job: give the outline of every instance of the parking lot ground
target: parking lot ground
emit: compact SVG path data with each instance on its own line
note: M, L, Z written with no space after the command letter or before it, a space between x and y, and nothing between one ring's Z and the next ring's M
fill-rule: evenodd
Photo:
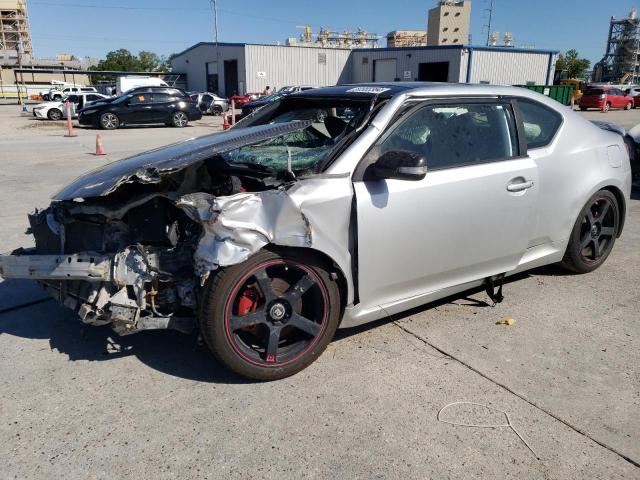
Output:
M597 110L589 110L579 113L590 120L596 120L608 122L620 125L628 130L640 124L640 109L636 109L631 111L616 109L605 113Z
M278 382L250 383L225 371L193 337L162 330L119 338L107 327L83 327L72 313L46 298L32 282L0 282L0 444L1 478L221 478L363 478L421 479L430 478L640 478L640 324L638 314L640 307L640 194L630 201L626 228L605 265L590 275L570 275L552 266L519 275L504 286L505 301L492 309L484 292L469 292L369 326L341 331L316 363L296 376ZM50 194L83 171L135 152L219 129L219 119L208 118L187 129L141 128L102 132L109 157L92 157L96 130L79 130L76 139L62 138L63 125L35 127L32 119L18 116L0 106L0 216L3 221L0 251L27 244L25 215L36 205L45 206ZM539 458L508 428L479 428L451 425L437 420L440 408L457 401L475 402L507 412L512 423ZM498 413L460 404L443 412L442 420L485 425L505 422ZM640 123L640 111L626 113L630 121ZM509 326L495 324L507 316L516 321Z

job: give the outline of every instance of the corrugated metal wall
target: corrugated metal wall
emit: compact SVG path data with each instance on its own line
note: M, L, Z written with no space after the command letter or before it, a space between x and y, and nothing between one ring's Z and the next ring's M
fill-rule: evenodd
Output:
M336 49L263 45L248 45L246 47L246 73L247 91L261 91L267 86L279 88L289 85L327 86L350 82L350 75L349 58L351 51L346 49Z
M351 78L353 83L369 82L373 81L373 66L375 60L390 59L396 58L397 62L396 78L400 81L413 81L418 79L418 67L420 63L443 62L449 62L448 82L454 82L465 81L461 76L461 49L452 48L448 49L389 49L353 51L352 64L352 73Z
M197 46L172 60L172 68L174 72L187 74L187 89L190 91L207 91L207 63L216 62L216 47L212 44L207 43ZM224 60L238 60L238 78L240 83L244 80L245 70L245 47L241 45L237 46L221 45L217 47L219 52L218 61L218 93L224 95L231 94L224 91Z
M495 51L472 49L472 70L470 78L471 83L487 82L493 84L506 85L525 84L530 81L539 84L546 84L550 58L551 53L525 52L511 52L507 50ZM553 80L554 61L552 61L550 79Z
M553 79L555 55L549 52L500 49L487 49L483 47L447 48L409 48L356 50L258 45L223 44L219 46L218 68L219 82L218 93L229 95L233 92L224 92L224 60L237 60L239 88L240 92L260 92L267 86L279 88L288 85L326 86L338 84L368 82L373 81L374 60L396 59L396 78L400 81L413 81L418 79L419 63L449 62L448 81L454 82L489 83L507 85L533 83L544 84ZM187 74L188 90L207 90L207 63L216 60L216 48L212 43L198 45L175 58L172 63L174 71ZM470 58L472 67L471 75L466 76Z

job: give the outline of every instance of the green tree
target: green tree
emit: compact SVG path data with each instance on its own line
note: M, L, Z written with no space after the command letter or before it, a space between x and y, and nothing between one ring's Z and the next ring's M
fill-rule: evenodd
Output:
M591 65L591 62L585 58L579 58L579 54L576 49L572 49L563 54L561 53L558 57L556 64L556 71L567 71L567 78L576 78L581 79L587 77L587 72Z
M141 70L144 71L150 72L159 70L162 64L161 58L156 54L152 52L148 51L140 51L138 55L138 62Z
M122 48L117 50L108 52L105 58L99 62L95 69L101 71L139 71L141 67L139 59L129 51Z
M171 55L161 57L162 62L160 68L162 69L159 71L171 71L172 67L170 62L178 55L175 53L169 54Z

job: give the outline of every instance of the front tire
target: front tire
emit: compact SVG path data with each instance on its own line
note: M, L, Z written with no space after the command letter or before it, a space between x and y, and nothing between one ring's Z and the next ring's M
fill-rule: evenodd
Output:
M587 109L587 107L579 107L581 111L586 111Z
M101 115L99 120L99 124L102 129L109 130L114 130L119 128L120 124L119 117L115 114L110 112L106 112Z
M620 227L620 210L616 197L609 190L601 190L592 196L580 213L572 231L562 264L566 268L577 273L586 273L594 271L603 264L613 249Z
M631 110L633 106L632 102L628 102L625 106L625 110Z
M341 313L340 295L338 287L324 264L298 252L278 253L264 249L241 264L232 266L219 271L205 285L200 304L200 326L207 345L217 358L232 371L247 378L264 381L281 379L297 373L315 361L332 339L339 322Z
M172 114L171 121L171 123L174 127L181 128L185 127L188 123L188 117L186 113L181 111L177 111Z
M611 103L607 102L603 107L603 112L609 112L611 107Z
M56 121L61 119L62 117L62 111L56 108L51 108L47 113L47 117L48 119Z

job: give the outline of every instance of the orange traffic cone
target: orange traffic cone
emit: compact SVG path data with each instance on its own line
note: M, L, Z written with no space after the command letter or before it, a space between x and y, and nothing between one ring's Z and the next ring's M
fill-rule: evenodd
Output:
M230 125L228 120L228 116L226 114L224 115L223 130L225 130L229 129Z
M106 153L103 146L100 133L99 135L98 133L96 136L96 148L95 155L97 156L106 155Z

